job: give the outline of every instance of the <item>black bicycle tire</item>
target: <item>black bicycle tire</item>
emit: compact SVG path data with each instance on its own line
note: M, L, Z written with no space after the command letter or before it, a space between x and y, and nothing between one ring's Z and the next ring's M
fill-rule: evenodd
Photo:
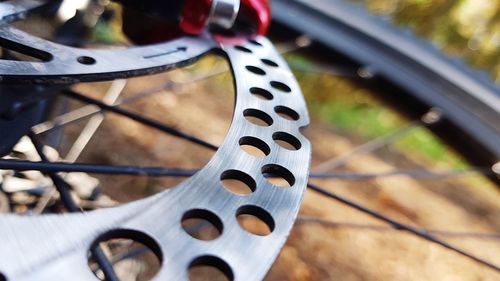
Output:
M361 7L357 7L338 0L305 1L301 0L275 0L271 2L275 22L292 30L306 35L327 48L341 54L363 66L367 66L375 72L377 76L401 90L400 99L410 99L410 110L416 110L419 106L428 108L437 107L443 112L444 122L434 130L438 135L446 138L453 145L459 147L459 152L473 162L483 165L494 165L500 158L500 88L492 82L485 73L472 69L461 61L448 57L431 44L420 39L411 33L403 31L377 17L371 15Z

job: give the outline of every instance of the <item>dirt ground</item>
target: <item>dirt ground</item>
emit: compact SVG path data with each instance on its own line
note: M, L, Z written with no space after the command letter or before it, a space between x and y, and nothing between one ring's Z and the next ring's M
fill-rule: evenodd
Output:
M307 191L298 222L281 254L265 280L344 280L444 280L448 281L469 280L500 280L500 275L449 250L397 230L372 228L364 226L384 226L384 224L355 210L311 191ZM467 176L450 179L416 180L408 177L400 176L359 181L323 180L314 182L338 194L413 226L436 230L459 232L500 233L500 189L476 176ZM123 107L169 124L218 145L222 142L232 114L233 91L230 85L231 78L227 74L195 84L178 85L169 89L157 91L171 81L181 81L189 77L185 73L175 72L146 78L130 79L121 98L150 91L152 95ZM79 160L83 162L194 168L198 168L209 161L212 152L114 115L108 114L106 120ZM313 167L324 161L349 152L362 142L357 138L339 132L318 119L311 112L313 123L305 132L313 144ZM125 202L146 196L175 185L183 179L99 176L104 191L118 201ZM399 168L397 162L418 167L432 167L432 163L418 163L410 156L386 149L382 151L353 159L342 170L354 172L382 172ZM500 264L500 244L499 240L439 235L445 241L495 264ZM78 89L90 95L99 96L106 90L107 83L79 85ZM337 224L328 226L310 218L317 218ZM390 152L397 161L387 161L382 158ZM79 127L75 125L68 129L75 135ZM197 73L198 69L190 69L189 76ZM71 137L64 142L70 144Z

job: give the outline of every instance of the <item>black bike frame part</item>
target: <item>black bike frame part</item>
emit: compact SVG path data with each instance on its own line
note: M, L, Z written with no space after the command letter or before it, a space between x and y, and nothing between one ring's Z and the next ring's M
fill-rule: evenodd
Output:
M177 21L181 18L182 10L184 4L184 0L160 0L162 1L154 0L143 0L139 1L135 0L113 0L114 2L118 2L122 4L127 7L132 8L145 13L152 16L160 18L163 20L173 21Z
M41 86L24 86L0 85L0 132L2 132L0 144L0 156L5 156L11 151L14 145L18 142L20 138L28 133L34 125L44 121L47 117L47 113L50 108L50 99L58 93L58 88L54 87L49 88Z

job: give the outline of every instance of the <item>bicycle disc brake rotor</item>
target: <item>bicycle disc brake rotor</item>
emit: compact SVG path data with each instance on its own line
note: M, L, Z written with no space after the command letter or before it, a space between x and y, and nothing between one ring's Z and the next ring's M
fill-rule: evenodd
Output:
M154 244L161 257L162 267L155 280L188 280L187 268L194 262L205 262L223 269L230 280L259 280L263 278L282 247L297 215L306 186L310 157L310 143L298 130L308 124L308 114L298 84L284 61L266 38L258 37L253 40L240 39L238 44L218 44L207 36L203 38L186 38L151 46L113 50L94 50L73 48L57 44L29 35L3 23L0 27L0 45L39 58L41 62L0 60L0 77L4 82L43 83L69 83L120 78L152 73L182 66L215 49L225 54L230 63L235 81L236 101L232 123L224 142L207 165L196 174L174 188L144 199L113 208L75 214L28 216L0 215L0 273L10 280L97 280L87 264L89 249L98 242L117 233L125 233L148 245ZM182 217L193 214L219 224L221 235L213 241L201 241L190 236L181 226ZM241 214L253 215L267 224L272 232L266 236L253 235L238 224L237 216ZM253 191L250 195L237 195L224 188L220 181L223 174L247 183ZM260 148L268 156L258 157L248 154L239 147L244 143ZM267 177L279 176L289 183L289 189L270 184ZM249 113L266 121L269 127L256 126L244 118ZM285 149L276 143L279 138L292 142L296 150ZM292 112L292 118L282 118L283 111ZM264 95L266 99L257 98L253 93ZM0 4L12 5L12 0ZM3 14L3 19L12 18ZM21 8L13 9L17 14Z

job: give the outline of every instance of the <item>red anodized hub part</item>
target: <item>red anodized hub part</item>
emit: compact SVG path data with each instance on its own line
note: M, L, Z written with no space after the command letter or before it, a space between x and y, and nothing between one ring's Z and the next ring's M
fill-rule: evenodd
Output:
M252 17L255 22L257 28L255 32L259 35L265 35L269 27L271 20L271 12L268 0L241 0L241 10L245 10L251 13Z
M180 23L180 27L183 32L190 34L198 34L202 33L205 28L207 24L208 19L212 3L212 0L185 0L182 12Z
M206 28L212 3L212 0L185 0L185 3L182 12L180 23L180 27L183 32L190 34L201 34ZM256 28L256 33L259 35L264 35L269 27L271 16L268 0L241 0L240 11L243 11L251 16Z

